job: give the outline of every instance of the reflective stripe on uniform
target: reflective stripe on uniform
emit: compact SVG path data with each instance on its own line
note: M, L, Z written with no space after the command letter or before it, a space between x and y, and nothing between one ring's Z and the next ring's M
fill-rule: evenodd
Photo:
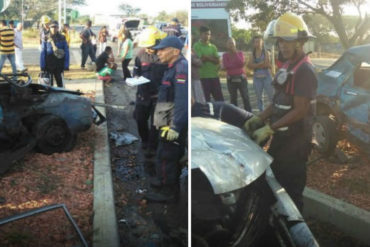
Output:
M288 127L282 127L276 130L280 131L286 131L290 128Z
M213 104L212 103L208 103L209 107L210 115L213 116L214 116L214 111Z
M290 105L280 105L275 103L275 107L276 107L280 109L287 110L289 110L293 107Z

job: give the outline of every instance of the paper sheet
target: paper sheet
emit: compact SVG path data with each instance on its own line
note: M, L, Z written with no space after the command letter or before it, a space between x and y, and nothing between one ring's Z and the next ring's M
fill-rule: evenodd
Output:
M142 76L141 76L137 78L127 78L126 81L127 85L132 86L143 85L141 84L149 83L150 81L150 80Z

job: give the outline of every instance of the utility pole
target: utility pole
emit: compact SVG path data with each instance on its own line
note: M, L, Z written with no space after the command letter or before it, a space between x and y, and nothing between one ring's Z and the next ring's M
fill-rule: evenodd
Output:
M22 28L24 25L24 0L22 0L21 5L21 18Z
M63 24L67 23L67 18L66 11L67 5L66 4L66 0L64 0L63 7L64 5L64 20Z
M61 0L58 0L58 22L61 27L62 15L62 4Z

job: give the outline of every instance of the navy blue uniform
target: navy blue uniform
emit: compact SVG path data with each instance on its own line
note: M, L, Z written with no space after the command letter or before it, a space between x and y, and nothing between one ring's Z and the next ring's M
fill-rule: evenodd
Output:
M187 136L188 120L188 61L182 56L173 64L168 66L168 69L165 71L162 83L159 89L157 105L155 110L154 125L158 128L165 126L169 126L180 134L178 139L170 142L160 138L156 158L156 171L158 177L164 185L169 185L178 184L179 181L180 169L178 162L184 153Z
M306 116L291 125L276 130L269 148L268 152L274 159L271 166L276 178L285 189L300 210L303 208L302 194L306 183L306 163L311 150L312 128L312 120L315 106L311 104L310 109ZM294 72L283 85L279 85L274 79L273 83L275 90L272 106L272 114L270 118L271 123L276 122L294 108L294 96L298 96L307 98L313 103L316 96L317 79L312 66L308 58L304 57L297 64L291 64L287 63L283 66L289 71Z
M167 66L161 63L160 62L156 54L150 54L144 51L146 49L141 49L136 57L135 62L134 70L133 72L134 76L143 76L151 80L149 83L138 86L136 96L136 104L134 113L134 117L136 120L140 137L144 146L149 146L150 149L155 150L157 149L158 132L153 125L153 119L154 111L157 99L158 89L161 83L162 78L165 70ZM150 117L150 129L148 121Z

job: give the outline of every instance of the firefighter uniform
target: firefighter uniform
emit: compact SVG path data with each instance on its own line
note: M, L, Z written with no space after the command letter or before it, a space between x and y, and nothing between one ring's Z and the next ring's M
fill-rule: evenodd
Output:
M161 129L159 142L156 159L156 167L157 177L159 178L163 185L177 185L179 181L180 169L178 165L179 160L184 154L187 136L188 122L188 61L181 55L179 59L174 64L170 64L164 74L161 85L159 89L158 98L154 119L154 124L156 127ZM179 137L172 141L168 141L165 135L167 130L162 127L167 126L179 133Z
M274 159L271 166L276 178L279 182L286 190L300 211L303 207L302 193L306 183L306 163L311 150L312 127L314 108L314 100L316 96L317 80L312 64L303 49L304 43L310 38L314 38L310 33L305 23L301 17L291 13L285 13L276 20L274 28L273 35L277 39L279 47L287 60L282 66L276 74L272 84L274 85L275 91L271 105L258 116L254 116L244 124L244 129L249 133L253 132L251 135L256 142L260 144L270 136L273 136L268 152ZM263 127L258 129L252 125L263 123L267 118L271 121Z
M307 114L300 120L288 126L279 129L275 132L271 143L268 152L274 159L271 167L277 179L286 190L300 210L303 208L302 194L306 183L306 163L311 150L312 127L314 108L314 100L316 95L317 81L312 65L308 57L304 56L295 64L284 63L283 67L289 71L290 75L285 83L280 85L275 78L273 82L275 90L272 106L272 114L270 118L271 124L277 121L293 109L293 100L294 96L308 97L311 102L310 108Z
M156 103L157 100L158 88L160 86L162 77L167 66L159 61L157 54L150 54L144 51L146 49L142 49L138 54L135 60L135 64L133 72L134 76L143 76L149 79L150 83L139 85L137 89L136 98L136 104L134 112L134 117L137 123L139 134L141 138L144 148L147 147L151 150L155 151L157 146L158 132L153 125L153 116ZM150 126L147 124L150 117Z

